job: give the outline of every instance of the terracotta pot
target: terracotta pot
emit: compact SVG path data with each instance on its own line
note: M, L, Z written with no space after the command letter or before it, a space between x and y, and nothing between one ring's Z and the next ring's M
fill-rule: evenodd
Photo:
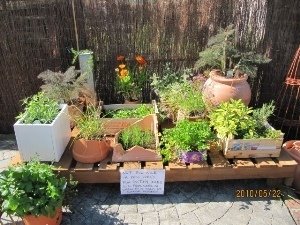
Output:
M300 193L300 140L291 140L286 142L285 142L282 147L283 147L283 150L287 152L298 164L296 170L294 178L294 182L293 185L297 192L298 193Z
M99 141L100 140L91 140L79 139L74 142L74 145L72 150L74 159L79 162L86 163L95 163L104 160L108 155L111 150L111 148L107 142L103 140Z
M23 221L25 225L58 225L61 223L62 219L62 208L58 208L54 217L41 216L37 216L29 215L23 217Z
M206 160L207 156L207 151L197 152L199 151L195 151L193 152L186 152L182 153L180 158L181 162L186 163L196 163L201 162Z
M206 103L211 106L216 106L223 102L228 101L231 99L241 99L247 106L250 102L251 98L251 90L249 85L247 81L248 76L244 74L244 77L240 78L227 78L223 76L220 70L212 70L210 73L210 77L205 83L203 87L203 96Z

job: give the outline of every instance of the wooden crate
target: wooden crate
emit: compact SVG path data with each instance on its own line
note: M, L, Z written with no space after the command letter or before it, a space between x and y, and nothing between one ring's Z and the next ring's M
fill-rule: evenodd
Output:
M118 140L122 130L117 133L114 137L113 154L112 161L115 162L141 161L161 161L162 159L161 155L160 154L157 150L159 145L158 128L158 124L157 117L155 114L151 114L137 121L129 126L138 126L141 130L145 131L149 131L154 135L155 141L155 145L153 149L145 149L144 147L138 146L133 146L132 148L128 149L124 149L122 145L123 144L118 143Z
M281 151L281 147L283 142L283 138L284 134L282 132L280 137L276 139L265 138L257 139L226 139L226 140L222 142L223 152L226 158L230 159L231 158L254 158L275 157L279 157ZM275 129L272 127L268 124L265 125L269 127L272 129Z
M105 134L110 135L114 135L123 129L136 122L140 119L138 118L101 118L101 119L104 123ZM104 105L103 102L100 102L100 105L103 110L110 110L129 109L134 109L142 105L143 104L116 104ZM154 113L155 114L152 114L157 116L158 110L157 105L155 99L154 101L153 99L152 104L146 104L144 105L153 106L154 108Z

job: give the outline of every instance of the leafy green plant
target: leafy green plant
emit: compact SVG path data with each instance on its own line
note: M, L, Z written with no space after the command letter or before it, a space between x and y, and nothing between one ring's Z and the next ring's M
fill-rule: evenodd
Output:
M163 131L162 140L162 145L164 146L161 151L161 153L164 157L165 162L167 160L174 159L174 157L179 156L182 152L195 151L201 151L205 150L209 148L209 141L214 139L213 131L212 133L209 123L205 121L201 121L193 122L186 120L181 120L183 121L177 122L176 127Z
M249 49L243 51L236 46L235 39L235 30L233 25L229 25L226 29L220 29L219 33L211 37L208 41L206 49L199 53L199 60L195 64L194 68L197 70L202 70L221 69L226 77L239 77L244 74L246 74L252 77L256 76L258 65L262 64L269 63L271 60L265 56L254 52Z
M75 119L76 126L79 128L79 138L83 138L87 140L99 140L103 138L104 134L104 129L103 124L100 119L100 112L99 108L88 106L85 113L84 113L79 117Z
M53 166L35 161L33 161L26 164L19 164L5 170L0 173L0 195L3 200L2 207L2 211L8 214L13 214L17 216L22 217L29 214L39 216L37 215L54 216L56 208L61 206L66 186L66 178L59 178L53 171Z
M81 91L84 91L83 86L86 84L87 78L86 74L81 74L79 77L79 72L75 70L75 66L69 67L65 73L59 72L54 72L50 70L45 71L39 74L38 78L42 79L45 84L40 87L44 92L46 96L59 102L67 103L68 104L72 104L80 95Z
M168 85L170 85L174 83L181 83L187 80L187 79L191 74L191 69L175 70L171 69L171 64L167 62L162 71L162 72L153 74L151 80L152 80L151 85L154 91L158 94L160 94L162 92L166 91Z
M119 140L121 144L122 144L124 149L128 149L136 145L139 146L146 148L151 148L154 142L154 134L150 131L146 130L142 130L140 127L136 126L130 126L122 131L119 137Z
M165 91L161 92L161 103L160 105L172 114L176 114L179 109L188 116L193 116L200 115L204 114L205 110L205 104L203 100L202 94L194 84L188 81L180 83L174 83L168 86Z
M142 105L134 109L123 109L111 111L109 111L107 116L114 118L142 118L150 114L153 114L154 112L153 106L149 106L149 105L142 104Z
M254 133L255 123L254 119L253 119L251 114L253 111L252 109L247 107L241 100L234 100L232 99L228 102L224 102L218 106L215 110L211 112L209 116L211 125L217 132L218 137L223 139L226 138L242 138L245 134L250 134L250 135Z
M39 93L23 100L23 105L25 106L24 111L17 116L16 119L21 119L21 121L25 124L39 123L46 124L51 124L58 114L60 110L59 104L54 100L47 97L44 92L39 92Z
M277 138L281 136L281 131L275 130L267 124L267 120L273 112L275 108L272 101L270 104L265 104L260 108L254 110L250 107L245 106L241 100L232 100L229 102L223 102L220 106L210 113L209 118L211 119L210 123L217 132L218 136L223 139L226 138L232 139L233 138L241 139L262 138Z

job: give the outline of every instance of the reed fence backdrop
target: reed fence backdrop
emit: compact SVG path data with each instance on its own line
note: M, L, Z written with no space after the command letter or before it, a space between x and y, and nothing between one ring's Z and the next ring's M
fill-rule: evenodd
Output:
M13 132L12 126L21 108L20 100L37 92L42 82L36 76L41 72L47 69L63 71L71 65L71 48L88 49L94 51L96 84L98 97L106 103L115 103L114 77L115 75L116 57L119 53L132 58L135 54L143 54L148 60L153 71L160 71L167 61L176 68L183 67L192 67L197 59L199 53L205 46L209 37L217 32L219 28L223 28L232 23L236 25L238 33L238 42L241 47L248 46L268 55L273 60L270 64L260 68L257 78L251 81L253 95L251 105L258 106L265 102L276 99L294 54L300 42L300 0L146 0L0 0L0 133L6 133Z

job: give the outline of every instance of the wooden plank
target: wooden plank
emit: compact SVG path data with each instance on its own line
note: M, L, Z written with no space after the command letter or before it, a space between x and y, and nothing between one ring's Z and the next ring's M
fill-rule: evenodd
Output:
M278 161L278 166L283 167L292 166L296 166L297 164L297 162L290 157L286 151L282 150L280 155L277 159L276 157L277 160L275 161Z
M145 169L163 169L163 163L161 162L145 162L144 170Z
M206 161L202 161L204 162L194 163L190 163L190 165L188 165L188 169L193 169L208 168L209 167Z
M62 156L59 162L55 162L53 165L57 168L55 170L61 171L64 170L69 170L73 159L72 151L72 147L74 142L74 138L72 137L67 146L65 151Z
M273 168L271 167L275 168L278 167L276 163L271 159L273 158L258 158L254 159L256 162L255 166L259 168L262 167L268 167Z
M98 169L99 171L108 170L116 170L118 169L118 165L120 164L116 163L111 163L112 153L112 151L109 156L98 164Z
M94 164L87 163L83 163L77 162L77 163L74 169L76 171L89 171L93 170Z
M141 169L141 163L137 162L124 162L123 167L123 169L129 170L130 169Z
M179 162L177 163L169 162L168 169L173 170L186 170L187 168L188 167L184 164Z
M219 151L210 151L212 152L208 152L208 154L212 163L212 167L215 168L219 169L221 168L228 167L232 167L232 166L228 161L226 158L224 158L223 154Z
M242 168L249 167L247 168L255 167L255 166L251 160L249 159L242 159L244 160L239 159L235 159L232 161L236 164L234 166L237 168Z

